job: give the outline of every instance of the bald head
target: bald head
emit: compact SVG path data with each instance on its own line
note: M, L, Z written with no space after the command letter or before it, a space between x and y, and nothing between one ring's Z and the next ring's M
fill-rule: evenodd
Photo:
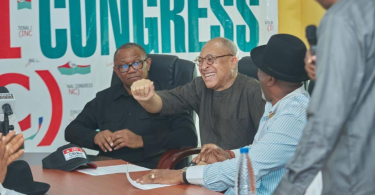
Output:
M237 68L238 60L237 54L238 52L236 45L230 40L222 37L218 37L211 40L206 43L202 49L197 59L199 70L207 88L212 89L219 91L229 88L233 84L238 72Z
M212 39L208 41L205 45L217 45L221 47L218 47L224 50L228 53L238 57L238 49L234 42L226 38L222 37L218 37L213 39Z

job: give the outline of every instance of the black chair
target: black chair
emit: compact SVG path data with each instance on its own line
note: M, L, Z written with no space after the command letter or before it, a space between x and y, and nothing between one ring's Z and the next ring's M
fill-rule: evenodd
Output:
M257 75L258 69L256 65L253 62L250 56L245 56L247 57L244 57L238 61L238 72L240 73L256 79L258 80L258 76Z
M174 89L173 88L189 83L196 77L195 66L193 62L181 59L176 56L171 55L157 54L148 54L148 57L152 59L151 67L149 73L149 79L154 82L158 84L162 90ZM180 149L171 149L164 153L159 161L158 169L164 168L162 165L165 160L171 158L170 155L174 153L174 151ZM191 158L180 158L173 166L173 168L182 168L186 166L190 162ZM111 86L121 82L120 78L113 72L111 83ZM191 112L192 116L194 120L193 112Z

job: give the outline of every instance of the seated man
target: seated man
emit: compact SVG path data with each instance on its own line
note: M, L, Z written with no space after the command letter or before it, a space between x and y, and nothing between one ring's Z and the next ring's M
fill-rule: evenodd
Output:
M24 142L23 134L19 134L15 136L15 131L11 131L5 136L4 136L0 133L0 195L7 194L7 190L1 185L4 181L7 172L7 168L9 164L10 164L23 154L24 150L22 149L18 150L22 145ZM13 194L17 194L17 193L13 191L12 190Z
M200 55L196 60L201 76L194 79L191 83L166 91L159 91L155 93L153 83L146 79L134 82L131 88L135 99L150 113L158 113L167 114L180 113L186 110L194 110L199 116L200 135L202 144L211 143L216 144L225 149L233 149L245 146L252 143L264 108L264 101L261 97L261 89L258 81L254 79L238 73L237 62L238 62L237 55L238 51L236 45L228 39L219 37L211 40L206 43L202 49Z
M147 57L145 50L139 45L135 43L127 43L118 48L114 55L114 70L118 77L121 79L122 83L110 87L98 93L94 99L87 104L77 118L68 125L65 132L65 139L74 144L87 148L99 150L99 155L125 160L132 163L149 168L156 168L159 160L163 152L167 149L197 146L197 138L195 126L191 116L186 112L176 115L164 115L154 118L150 118L148 114L133 97L130 88L133 82L142 79L147 79L151 64L151 59ZM156 86L157 91L160 86Z
M291 158L300 139L304 128L307 122L306 111L309 101L309 94L304 90L302 82L308 80L307 74L304 69L304 55L306 51L306 47L302 41L295 37L290 35L281 34L272 36L266 46L259 46L251 51L251 57L258 68L258 75L261 86L266 102L265 111L260 121L260 125L257 134L255 135L253 144L249 146L249 154L253 167L256 180L257 194L271 195L280 181L285 171L285 164ZM195 160L198 162L202 160L209 163L215 163L210 165L190 167L183 171L177 170L154 170L136 181L142 183L161 183L186 184L190 183L204 186L212 190L221 191L228 189L227 194L234 194L234 189L236 174L236 169L239 155L238 150L228 152L215 145L206 145L204 150Z

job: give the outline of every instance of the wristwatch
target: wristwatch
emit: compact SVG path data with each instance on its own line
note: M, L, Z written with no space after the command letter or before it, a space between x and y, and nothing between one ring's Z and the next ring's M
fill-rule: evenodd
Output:
M182 171L183 180L185 184L191 184L187 181L186 174L188 167L184 167L181 171Z

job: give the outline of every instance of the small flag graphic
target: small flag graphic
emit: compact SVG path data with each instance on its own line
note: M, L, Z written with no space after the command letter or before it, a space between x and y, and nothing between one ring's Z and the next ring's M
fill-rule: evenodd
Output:
M66 64L59 66L58 67L59 72L64 75L82 74L87 74L91 72L91 66L89 65L76 65L76 64L71 62L67 62Z
M17 0L17 4L18 10L23 9L31 9L31 0Z
M39 117L38 124L38 129L36 133L25 139L25 141L28 140L33 140L35 137L39 132L41 128L41 126L43 122L43 117Z

